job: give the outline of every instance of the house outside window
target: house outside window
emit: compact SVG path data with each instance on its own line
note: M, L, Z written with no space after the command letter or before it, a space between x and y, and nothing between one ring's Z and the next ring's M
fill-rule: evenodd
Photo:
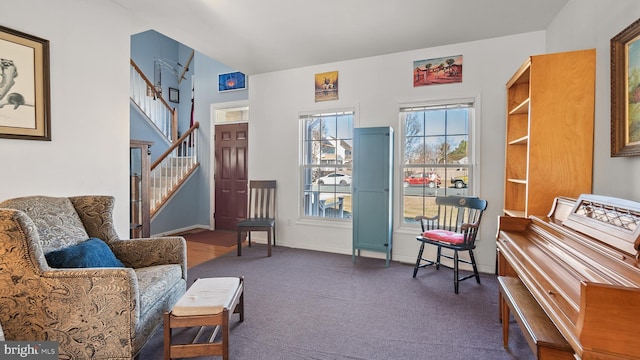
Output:
M476 187L474 183L474 155L473 146L474 105L473 101L456 101L417 106L405 107L400 108L400 122L403 131L401 177L402 190L401 211L403 224L414 224L416 215L434 216L436 210L435 197L452 195L465 196L473 196Z
M302 193L302 216L309 218L319 218L340 221L350 220L352 211L351 200L352 152L353 142L353 125L354 111L337 112L305 115L300 116L302 131L302 152L301 171Z

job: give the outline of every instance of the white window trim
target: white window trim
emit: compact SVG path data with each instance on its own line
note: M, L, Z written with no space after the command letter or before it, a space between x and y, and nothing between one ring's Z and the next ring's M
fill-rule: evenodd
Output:
M298 168L296 173L297 193L297 218L295 222L298 225L306 225L326 227L345 228L352 228L352 219L347 219L328 218L304 216L304 187L302 183L303 173L304 143L305 129L302 121L300 121L301 117L316 115L340 113L345 112L353 112L353 129L357 128L360 124L359 112L359 105L352 106L329 108L324 107L313 110L302 111L298 112L296 119L298 126Z

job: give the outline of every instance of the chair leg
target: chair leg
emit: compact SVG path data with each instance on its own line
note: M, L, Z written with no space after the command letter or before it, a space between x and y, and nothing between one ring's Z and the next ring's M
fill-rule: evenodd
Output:
M242 322L244 321L244 290L243 288L243 292L240 296L240 299L236 309L239 314L239 321Z
M441 246L438 246L437 249L437 256L435 264L436 265L436 269L439 270L439 268L441 260L441 250L442 250Z
M274 220L273 231L273 245L275 248L276 244L276 227L275 222Z
M453 258L454 264L454 289L456 294L458 294L459 279L458 274L458 267L459 269L458 260L458 251L456 250L454 250L454 260Z
M415 278L421 262L425 244L426 243L422 242L420 247L413 274L414 279Z
M163 351L164 355L164 359L167 360L171 358L170 356L171 340L171 330L169 317L170 317L169 313L165 311L163 316L164 320L164 325L163 323L164 330L163 339L164 337Z
M229 315L228 310L225 309L223 313L222 326L221 324L222 330L222 356L223 360L229 360Z
M237 256L241 256L242 238L242 230L238 230L237 233Z
M469 250L470 258L473 269L477 283L480 284L480 278L476 263L474 255L472 250Z
M267 233L267 239L268 253L268 257L271 257L272 246L271 241L272 239L271 230L268 230Z
M251 247L251 231L249 230L247 231L248 241L248 246Z

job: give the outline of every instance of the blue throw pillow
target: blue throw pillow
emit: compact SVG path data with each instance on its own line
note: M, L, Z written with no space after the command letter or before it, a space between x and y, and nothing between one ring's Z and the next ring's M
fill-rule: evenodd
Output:
M50 252L45 257L50 267L55 268L82 268L105 267L124 267L123 263L117 259L107 244L102 240L98 238L91 238L81 243L64 249Z

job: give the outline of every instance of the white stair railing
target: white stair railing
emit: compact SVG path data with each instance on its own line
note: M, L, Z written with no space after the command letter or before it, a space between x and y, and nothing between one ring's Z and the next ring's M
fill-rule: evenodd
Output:
M149 80L142 72L132 59L130 62L130 96L133 101L138 107L172 144L177 138L177 111L170 106L163 97L161 93L158 93L153 85Z
M199 166L198 157L198 147L199 149L198 133L199 123L197 123L190 129L151 166L150 179L150 212L152 216L162 207L177 190L180 186L195 170Z

